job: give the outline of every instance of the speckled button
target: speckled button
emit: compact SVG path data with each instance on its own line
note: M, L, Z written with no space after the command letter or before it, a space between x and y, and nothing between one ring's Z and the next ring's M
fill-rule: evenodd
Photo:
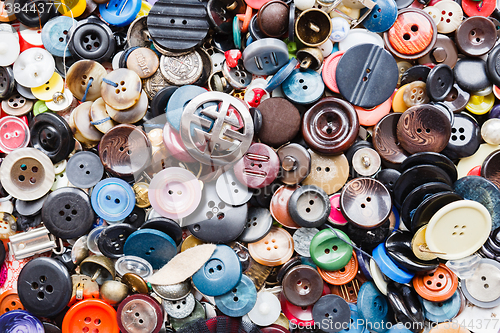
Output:
M66 81L68 84L68 88L77 99L84 101L84 95L86 101L93 101L100 97L101 97L101 86L102 78L106 76L107 73L105 68L98 62L91 60L81 60L74 63L69 69L66 75Z
M273 227L267 235L262 239L260 241L248 244L248 249L253 259L263 265L272 267L281 265L290 259L293 254L294 249L294 245L292 237L287 231L281 228Z
M119 110L127 109L136 104L139 99L141 93L142 85L140 77L133 71L126 69L117 69L104 77L101 86L101 95L105 102L113 108Z
M294 138L300 129L300 113L294 105L283 98L274 97L264 100L259 106L263 119L263 123L258 135L259 139L264 143L269 145L272 147L278 147Z

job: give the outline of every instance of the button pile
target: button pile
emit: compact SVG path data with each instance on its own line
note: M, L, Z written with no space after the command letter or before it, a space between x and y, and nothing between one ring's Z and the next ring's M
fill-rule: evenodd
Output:
M153 333L166 332L313 333L498 333L500 302L500 102L500 9L494 0L1 0L0 6L0 230L0 332L46 333Z

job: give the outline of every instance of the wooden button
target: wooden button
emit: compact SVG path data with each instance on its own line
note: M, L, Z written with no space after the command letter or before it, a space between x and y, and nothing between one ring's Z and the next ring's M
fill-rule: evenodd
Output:
M262 126L258 135L259 139L264 143L274 147L278 147L294 138L300 129L301 121L301 117L299 112L295 106L284 98L275 97L264 100L259 106L263 120Z
M491 181L500 189L500 150L496 150L487 157L484 161L481 168L481 176Z
M296 185L297 186L282 186L278 188L271 198L270 209L271 214L276 221L282 225L288 228L293 229L297 229L301 227L301 226L294 222L291 216L288 211L288 203L290 198L293 193L300 186Z
M384 161L394 164L400 164L410 155L400 145L396 134L398 122L402 114L397 113L393 113L383 117L374 128L373 133L373 145L375 149Z
M285 229L273 227L267 235L260 241L248 244L248 249L251 256L255 261L263 265L273 267L281 265L286 262L292 257L294 250L294 245L292 237Z
M142 85L141 80L135 72L131 70L120 68L110 73L103 78L103 82L101 85L101 94L106 104L117 110L124 110L132 107L138 102L142 89Z
M347 159L344 155L328 156L320 155L310 150L311 158L311 170L308 177L301 183L304 185L315 185L321 188L329 195L330 195L340 190L347 180L349 176L349 164Z
M124 124L123 124L114 127L103 136L99 145L99 154L102 163L107 171L116 176L121 177L130 177L140 172L150 164L152 151L151 144L146 134L138 127Z
M434 106L429 105L413 106L403 113L397 124L397 137L403 149L412 154L425 151L430 152L440 152L445 148L449 141L451 134L451 127L450 122L447 116Z
M107 73L105 68L98 62L91 60L80 60L71 65L66 75L66 82L71 93L78 99L82 101L93 101L101 96L101 85L102 79ZM87 91L87 87L92 80L89 87ZM84 95L87 99L83 100ZM86 97L85 95L86 90L87 92Z
M302 123L302 132L304 139L311 149L319 153L328 154L340 154L349 148L354 142L358 134L359 126L359 122L357 114L352 105L340 99L333 97L327 97L317 103L305 113Z
M142 79L148 78L152 76L157 70L159 66L159 59L155 52L148 48L142 47L132 51L129 55L127 59L127 68L133 71Z

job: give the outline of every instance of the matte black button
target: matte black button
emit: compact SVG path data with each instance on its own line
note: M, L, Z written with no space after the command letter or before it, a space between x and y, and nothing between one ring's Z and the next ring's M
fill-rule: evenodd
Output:
M389 191L392 196L394 185L401 174L399 171L391 168L387 168L382 170L376 174L375 179L376 179L382 183Z
M81 151L72 156L69 160L66 167L66 174L71 184L81 188L89 188L97 184L103 178L104 168L99 157L99 156L89 151Z
M331 294L322 297L315 303L312 311L312 315L315 323L320 323L321 330L328 333L335 333L350 327L349 326L351 315L350 308L347 302L339 296Z
M136 206L134 206L134 208L132 212L124 219L123 223L126 223L131 225L136 228L139 228L145 221L146 217L146 213L144 209Z
M278 38L282 36L287 32L289 24L289 12L290 8L287 4L278 0L270 1L263 5L260 9L257 15L257 23L260 29L263 33L269 37Z
M416 209L412 219L411 227L411 231L415 232L421 227L427 224L435 213L440 209L446 205L453 202L464 199L459 195L450 191L433 194L424 199L419 205Z
M77 238L87 233L91 228L94 221L94 212L92 208L89 196L81 189L70 187L63 187L49 194L42 208L42 217L45 225L52 234L63 239Z
M128 224L122 223L117 223L119 224L114 224L107 227L100 233L97 242L98 247L102 254L111 259L116 259L124 255L123 252L123 247L129 235L137 229Z
M115 50L115 41L112 30L101 20L93 16L77 22L69 31L67 37L69 50L75 58L82 59L93 60L100 62L110 59Z
M427 78L426 84L426 88L428 96L434 101L443 101L447 96L451 90L454 82L453 74L453 70L447 65L443 64L439 64L432 69L429 74Z
M31 145L46 154L50 158L53 163L57 163L67 158L74 149L75 143L71 129L67 122L60 116L51 112L46 112L38 115L30 122L30 141Z
M465 113L455 114L454 122L451 131L451 135L448 143L445 149L441 153L453 160L470 156L474 154L478 150L482 140L480 133L480 127L474 118Z
M430 261L424 261L416 257L413 252L411 243L413 236L412 232L403 231L399 231L391 234L385 242L386 249L389 256L399 266L415 273L428 271L436 269L439 265L439 261L437 258Z
M431 70L428 66L422 65L415 65L409 69L401 75L401 86L411 83L415 81L419 81L426 82L429 74Z
M162 217L155 218L149 219L139 228L141 229L154 229L163 232L171 237L178 246L182 241L182 230L178 223L171 219Z
M18 295L22 303L26 310L37 316L46 317L53 317L62 311L66 306L70 300L72 293L72 284L70 276L65 266L56 259L44 257L40 257L32 260L25 265L19 274L17 286Z
M294 222L303 227L309 228L318 227L325 223L330 213L331 207L330 201L328 195L319 187L312 185L304 185L304 186L297 188L293 193L288 202L288 211Z
M454 74L455 80L460 87L465 90L469 92L474 92L482 90L490 86L491 84L488 78L486 67L486 63L482 59L472 58L466 58L457 62L453 70ZM471 75L472 72L475 75Z
M167 105L169 100L172 95L179 87L175 86L166 86L156 93L153 98L151 102L150 107L151 113L153 117L157 117L163 114L165 114Z
M439 153L429 152L422 152L414 154L406 159L401 165L401 171L403 172L410 168L414 166L426 164L440 167L442 169L449 175L452 182L456 181L458 177L458 173L455 164L447 157Z
M415 333L421 332L424 328L424 314L420 299L418 295L414 289L406 285L396 283L391 281L388 285L388 290L387 297L396 317L397 321L403 323L411 331Z

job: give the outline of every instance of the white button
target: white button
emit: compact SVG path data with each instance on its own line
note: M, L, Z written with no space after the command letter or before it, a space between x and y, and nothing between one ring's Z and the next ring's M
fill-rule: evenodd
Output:
M51 78L54 72L55 66L55 62L53 57L49 52L44 49L38 48L30 48L21 53L14 64L13 69L15 80L20 84L26 87L32 88L41 86Z
M466 291L464 293L468 300L479 306L486 307L492 307L499 304L500 296L500 263L494 260L485 258L480 260L480 263L473 276L465 280Z
M41 35L41 29L32 29L27 27L22 24L21 24L19 28L19 30L20 38L30 45L41 47L43 46L43 43Z
M440 10L441 14L441 18L439 23L437 26L438 32L446 34L455 31L461 23L463 19L463 12L461 6L457 2L450 0L441 0L433 6Z
M313 8L316 2L316 0L294 0L294 1L296 8L297 9L301 11L305 11L305 10Z
M500 143L500 119L496 118L495 118L487 120L482 126L481 129L481 135L484 140L485 141L489 144L494 145L499 145Z
M281 306L279 301L277 297L271 293L266 291L263 291L258 294L256 303L254 307L248 314L248 316L252 322L259 326L267 326L272 324L279 318L281 311Z
M373 259L370 259L370 273L375 284L378 289L382 294L387 295L388 290L387 289L387 282L384 275L380 270L376 263Z
M20 48L19 41L16 37L16 35L12 33L4 31L0 31L0 66L8 66L15 62L18 57L20 52Z
M241 184L234 174L233 170L228 170L220 176L217 180L216 185L216 189L217 193L222 200L228 204L235 206L241 205L249 201L252 196L252 192L248 190L248 186Z
M437 26L441 21L442 16L441 11L439 8L432 6L428 6L423 9L423 11L429 14Z
M330 40L328 40L317 48L321 49L320 50L324 58L328 57L332 53L333 49L333 42Z
M362 44L374 44L384 48L384 42L381 36L375 33L369 31L365 29L351 29L346 38L338 43L339 51L345 51L350 48L357 45Z

